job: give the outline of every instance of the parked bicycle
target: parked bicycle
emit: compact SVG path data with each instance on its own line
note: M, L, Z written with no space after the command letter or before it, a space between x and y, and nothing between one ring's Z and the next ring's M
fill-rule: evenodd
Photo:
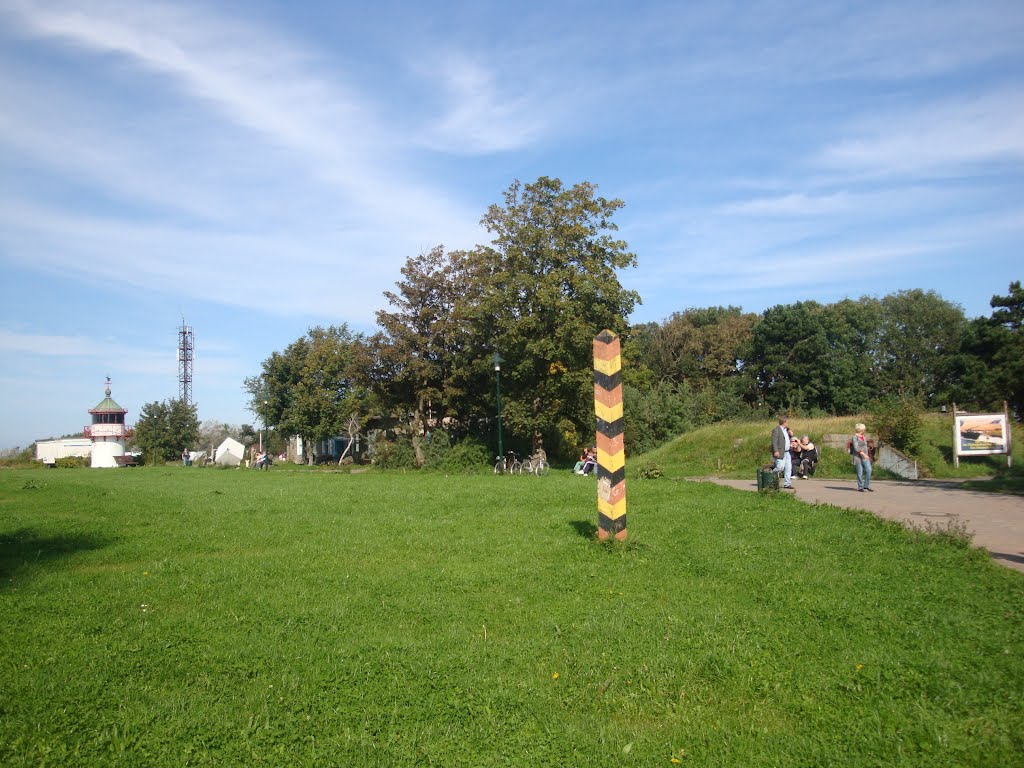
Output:
M521 472L524 474L528 473L538 476L545 476L550 470L550 466L543 456L536 456L525 459L522 463Z
M518 457L516 452L509 450L504 457L498 456L494 468L494 474L515 474L521 471L523 463Z

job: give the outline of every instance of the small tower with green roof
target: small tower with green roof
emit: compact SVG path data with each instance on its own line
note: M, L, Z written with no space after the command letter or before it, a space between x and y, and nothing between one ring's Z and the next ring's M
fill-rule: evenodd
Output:
M126 411L111 398L110 377L106 380L105 398L90 411L92 423L84 428L84 435L92 440L91 463L92 468L118 466L117 457L124 456L126 440L130 433L125 422Z

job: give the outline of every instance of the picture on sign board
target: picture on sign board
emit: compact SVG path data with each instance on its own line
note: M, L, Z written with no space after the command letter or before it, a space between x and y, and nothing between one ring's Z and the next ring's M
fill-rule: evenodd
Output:
M1006 454L1007 450L1007 427L1005 414L972 415L956 416L957 454L962 455Z

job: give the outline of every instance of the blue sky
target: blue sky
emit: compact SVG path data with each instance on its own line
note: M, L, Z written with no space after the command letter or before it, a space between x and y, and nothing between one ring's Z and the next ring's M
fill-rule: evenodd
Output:
M1024 272L1024 4L1019 2L765 3L687 2L404 3L0 0L0 429L0 449L80 429L111 375L114 395L134 422L143 403L177 396L176 329L183 318L196 329L195 396L201 419L252 423L241 380L312 325L342 323L369 332L406 258L441 243L451 250L487 241L478 219L513 181L554 175L571 184L585 179L628 204L617 220L640 265L621 279L644 298L634 321L660 320L687 307L732 304L754 312L779 303L884 294L907 288L934 289L973 316L989 314L988 300Z

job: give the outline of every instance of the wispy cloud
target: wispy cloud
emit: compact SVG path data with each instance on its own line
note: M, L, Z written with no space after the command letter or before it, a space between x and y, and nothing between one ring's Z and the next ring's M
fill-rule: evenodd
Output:
M55 358L66 360L101 360L113 372L139 374L174 374L175 360L170 356L114 340L75 335L55 335L26 333L0 328L0 354L32 357Z
M402 157L416 144L380 118L371 99L346 83L343 63L296 44L250 21L223 17L202 7L130 2L42 3L14 0L0 14L15 22L14 27L73 58L103 53L106 83L83 83L83 95L61 86L41 97L3 77L0 88L25 110L7 110L0 122L0 141L25 162L98 191L69 199L67 188L52 192L37 181L4 206L0 243L11 260L239 306L368 322L406 257L442 241L459 248L479 240L479 209L464 207L451 192L421 180ZM461 91L442 134L479 151L520 143L483 69L466 68L454 81ZM181 102L171 125L162 114L125 114L118 101L98 96L110 88L129 104L156 90ZM270 306L264 289L271 270L276 271ZM119 212L103 208L104 198L122 202ZM66 120L66 116L85 112L85 120Z
M847 193L819 195L809 195L802 193L791 193L785 195L755 199L727 204L721 207L721 213L748 216L815 216L823 214L833 214L849 209L850 205Z
M823 167L860 174L895 175L969 172L972 166L995 162L1024 163L1024 90L1010 89L974 96L964 96L939 103L876 115L858 120L845 131L850 136L831 143L814 159Z
M494 69L466 54L445 56L432 72L421 65L419 69L425 78L441 83L444 115L429 126L423 138L424 143L433 148L460 153L489 153L521 148L536 139L544 127L541 105L533 103L524 90L524 83L520 81L516 92L510 93L510 84L501 82Z

